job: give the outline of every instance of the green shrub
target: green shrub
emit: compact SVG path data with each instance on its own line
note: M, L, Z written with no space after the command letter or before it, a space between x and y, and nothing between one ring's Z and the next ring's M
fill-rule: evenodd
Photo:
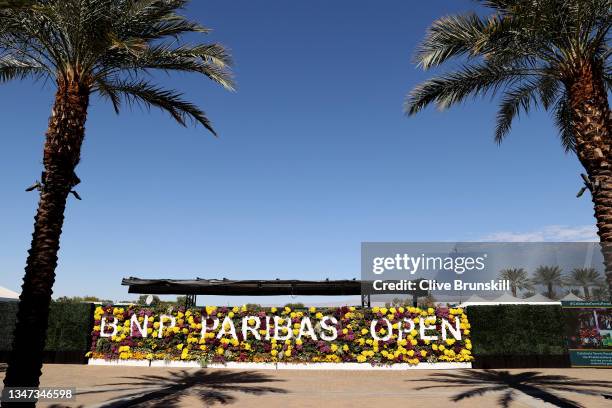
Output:
M474 356L499 355L513 356L524 355L562 355L567 353L564 345L563 328L563 318L560 306L548 305L499 305L497 306L472 306L468 308L467 313L471 326L472 349Z
M83 351L84 354L89 347L88 337L91 330L90 323L93 313L91 304L85 303L75 303L53 302L50 308L45 351ZM12 347L13 332L15 324L18 302L0 302L0 351L10 351Z
M51 306L47 334L46 350L53 351L66 351L87 350L89 347L88 340L88 336L91 330L90 323L93 313L90 303L61 303L53 302Z
M13 333L16 318L17 308L18 302L0 302L0 351L8 351L12 349Z

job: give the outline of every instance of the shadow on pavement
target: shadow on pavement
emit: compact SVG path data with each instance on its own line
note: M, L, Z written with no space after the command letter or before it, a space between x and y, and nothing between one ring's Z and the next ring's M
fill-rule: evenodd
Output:
M501 392L498 402L498 406L505 408L509 407L511 403L521 393L562 408L586 408L580 403L560 396L554 392L559 391L609 398L608 392L603 390L612 388L612 381L592 381L579 379L562 375L545 375L535 371L529 371L514 373L501 370L466 370L457 372L437 373L431 374L428 378L410 381L430 382L434 381L442 384L416 387L417 390L454 387L465 387L469 389L458 393L450 398L454 402L468 398L481 396L490 392Z
M121 377L119 382L100 385L100 387L116 387L79 393L79 395L123 391L132 391L126 395L98 406L102 408L116 408L142 406L151 407L178 407L180 399L185 396L196 396L204 406L217 403L228 404L235 402L236 398L229 393L238 392L256 395L262 395L268 393L287 393L284 389L257 384L283 381L254 371L242 371L238 372L222 371L209 371L204 369L196 371L183 370L178 372L172 372L170 376L154 375L147 375L127 377ZM131 388L138 385L142 388Z

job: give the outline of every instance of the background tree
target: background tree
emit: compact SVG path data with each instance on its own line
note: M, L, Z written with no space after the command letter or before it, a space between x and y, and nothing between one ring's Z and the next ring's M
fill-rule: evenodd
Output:
M97 302L105 304L112 304L114 301L106 299L101 299L95 296L86 296L82 297L76 296L71 297L64 296L56 298L56 302L65 303L70 303Z
M597 270L593 268L576 268L571 271L570 275L566 278L566 285L573 286L577 286L582 288L583 290L584 297L586 300L590 299L589 287L597 286L601 284L601 276Z
M555 286L562 286L563 284L562 269L557 266L539 266L535 271L531 281L535 284L546 286L547 289L546 296L553 300L556 297L555 290L554 291Z
M144 305L148 304L146 303L148 295L144 294L146 295L140 295L136 302L139 305ZM162 302L161 301L160 297L156 295L152 295L152 301L150 305L153 306L158 305Z
M517 290L531 289L532 287L531 282L526 271L522 268L508 268L500 271L500 279L509 281L513 297L517 297Z
M433 23L416 54L416 61L425 70L436 67L457 57L461 63L458 69L428 80L414 88L407 97L405 108L409 115L415 114L428 105L435 104L442 109L461 102L472 96L482 96L502 91L494 140L500 143L509 132L514 118L539 106L552 113L566 151L575 153L588 174L586 185L591 190L599 236L602 241L608 285L612 287L612 234L612 148L610 111L607 96L612 87L612 69L610 62L609 32L612 19L609 0L477 0L492 12L487 18L472 14L443 17Z
M611 295L608 288L608 285L604 284L604 282L600 282L600 285L596 286L592 291L592 300L597 301L605 301L609 300Z
M94 93L110 101L118 113L124 103L161 108L180 124L198 123L214 133L208 118L200 108L184 99L178 91L160 87L151 81L150 71L180 72L194 73L206 77L228 89L233 89L229 70L230 58L225 49L217 44L185 44L180 39L187 33L206 34L208 29L180 15L180 11L188 2L183 0L39 0L32 7L0 9L0 81L43 78L55 84L56 90L43 152L43 172L40 181L31 187L41 192L20 300L14 345L4 381L6 386L38 386L48 314L67 197L71 192L78 198L73 189L80 181L74 171L79 162L90 98Z

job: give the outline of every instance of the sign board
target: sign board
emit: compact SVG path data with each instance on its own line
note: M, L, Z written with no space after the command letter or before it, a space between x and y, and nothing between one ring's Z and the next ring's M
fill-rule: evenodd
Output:
M361 308L352 307L293 309L289 307L275 308L262 308L258 306L186 308L141 306L133 305L125 307L96 307L89 358L113 361L132 360L199 362L203 364L236 362L275 363L365 363L375 365L407 364L416 366L422 363L468 363L472 361L469 320L462 308L419 308L410 306Z
M565 330L565 335L572 367L603 367L612 368L612 304L608 302L566 301L562 302Z

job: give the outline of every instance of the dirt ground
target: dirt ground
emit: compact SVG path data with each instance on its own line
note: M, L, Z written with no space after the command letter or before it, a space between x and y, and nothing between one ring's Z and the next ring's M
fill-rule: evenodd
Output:
M40 386L51 387L77 387L77 401L37 404L46 407L201 407L227 404L239 407L377 407L385 406L470 407L585 407L589 408L612 407L612 370L596 369L443 370L375 371L266 370L196 369L70 365L45 365ZM0 365L0 379L6 369Z

